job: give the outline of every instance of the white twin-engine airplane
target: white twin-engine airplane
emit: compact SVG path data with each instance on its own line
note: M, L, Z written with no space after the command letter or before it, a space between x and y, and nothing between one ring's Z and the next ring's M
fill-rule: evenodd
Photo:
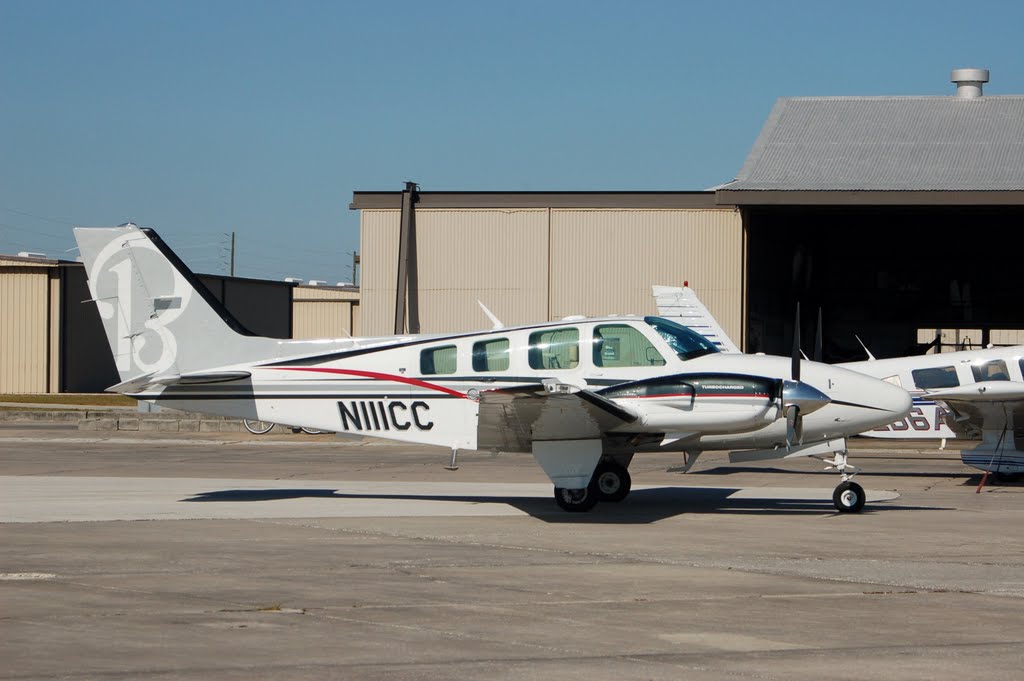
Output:
M905 390L855 372L793 358L724 354L703 336L662 317L573 318L513 328L496 327L484 332L327 340L280 340L253 336L242 328L154 232L131 225L74 231L122 382L108 390L174 408L452 448L453 461L459 448L531 452L554 485L556 502L567 511L586 511L599 500L620 501L630 492L629 464L636 452L759 449L762 457L835 455L828 461L843 477L832 498L840 511L859 511L865 501L864 489L849 479L856 469L847 464L844 437L904 418L912 405Z
M868 361L842 363L838 366L874 377L906 389L913 397L913 409L906 417L862 433L870 437L904 439L942 439L951 438L982 439L978 446L961 449L961 459L967 465L992 474L999 480L1015 480L1024 475L1024 346L1012 346L875 360L872 355ZM685 285L681 287L652 286L659 314L700 332L728 352L738 350L691 289Z

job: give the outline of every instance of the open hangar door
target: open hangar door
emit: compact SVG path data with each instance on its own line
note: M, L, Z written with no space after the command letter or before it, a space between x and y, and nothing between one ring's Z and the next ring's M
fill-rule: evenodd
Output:
M746 351L787 355L791 353L796 302L801 302L801 346L811 355L819 306L823 316L824 360L833 363L867 358L854 336L859 336L877 358L923 353L934 334L922 330L944 329L944 344L954 339L977 346L1016 337L1000 330L1024 330L1024 304L1017 293L1023 289L1018 260L1024 249L1024 206L828 207L743 207L747 246Z

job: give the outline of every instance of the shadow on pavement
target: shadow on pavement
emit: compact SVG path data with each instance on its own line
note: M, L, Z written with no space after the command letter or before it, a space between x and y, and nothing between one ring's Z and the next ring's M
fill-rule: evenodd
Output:
M662 487L634 490L626 501L618 503L600 503L589 513L563 512L550 498L479 495L352 493L331 489L246 489L203 492L182 500L186 502L257 502L309 498L328 498L340 500L388 500L507 504L543 521L552 523L621 524L644 524L685 514L754 514L822 516L840 516L830 500L812 500L796 498L731 498L740 488ZM944 510L937 507L909 506L885 502L870 502L862 513L919 510Z

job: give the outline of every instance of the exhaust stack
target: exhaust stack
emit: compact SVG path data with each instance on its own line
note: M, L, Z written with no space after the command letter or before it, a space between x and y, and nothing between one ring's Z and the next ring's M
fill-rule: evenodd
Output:
M954 69L951 74L951 81L957 85L957 91L956 96L960 98L969 99L978 98L982 97L982 93L983 84L989 81L989 69Z

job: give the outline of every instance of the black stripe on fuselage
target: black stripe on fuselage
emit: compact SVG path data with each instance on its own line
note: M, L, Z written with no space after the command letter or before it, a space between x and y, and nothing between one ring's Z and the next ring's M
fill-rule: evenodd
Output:
M890 411L884 408L861 404L856 403L837 400L831 400L829 404L834 404L838 405L856 407L873 410L882 411Z

